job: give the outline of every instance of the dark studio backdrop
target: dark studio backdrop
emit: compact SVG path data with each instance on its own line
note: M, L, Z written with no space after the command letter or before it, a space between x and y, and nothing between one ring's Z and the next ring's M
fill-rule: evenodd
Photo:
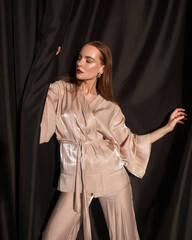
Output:
M0 153L1 159L0 178L0 239L7 240L38 240L50 214L58 195L55 190L58 173L58 145L53 137L50 142L39 146L39 129L45 98L49 83L55 81L56 77L73 70L75 57L82 45L89 40L99 40L104 42L111 48L114 60L113 79L114 92L126 117L126 122L133 132L140 134L147 133L163 125L166 121L171 111L177 107L185 107L188 114L192 115L191 53L191 35L192 9L190 1L184 0L113 0L109 1L93 0L20 0L7 1L3 0L0 4L1 28L0 45L1 49L0 68ZM183 126L177 126L174 131L152 145L152 152L146 174L142 180L130 175L132 183L135 211L140 235L142 240L192 240L192 119L189 115L187 123ZM105 223L99 203L96 199L91 205L91 217L93 236L94 240L102 239L107 240L108 235ZM55 54L59 45L63 46L61 52L57 57ZM83 239L81 230L77 240Z

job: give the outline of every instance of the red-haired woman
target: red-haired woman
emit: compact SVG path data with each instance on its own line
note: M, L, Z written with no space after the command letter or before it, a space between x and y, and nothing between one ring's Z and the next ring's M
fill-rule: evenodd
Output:
M85 240L91 240L91 232L89 216L89 204L94 197L99 198L105 217L109 231L110 239L117 240L135 240L139 239L135 218L132 199L132 192L129 177L125 169L125 167L133 174L141 178L145 172L150 154L151 144L169 132L172 131L177 123L182 123L186 117L185 110L181 108L176 109L171 115L167 124L163 127L155 131L145 135L139 135L133 134L125 124L125 118L120 108L114 99L112 88L112 55L110 50L104 43L98 41L94 41L86 43L79 53L76 65L76 79L62 79L50 85L45 104L41 127L40 143L47 142L55 132L57 139L60 144L60 176L58 184L58 189L61 194L47 225L43 235L43 240L61 240L76 239L81 221L83 219L84 233Z

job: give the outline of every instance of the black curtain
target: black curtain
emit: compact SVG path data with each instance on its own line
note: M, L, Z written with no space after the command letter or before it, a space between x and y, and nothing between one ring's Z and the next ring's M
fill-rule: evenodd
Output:
M1 175L0 239L36 240L41 238L41 234L58 196L55 189L59 172L58 159L58 145L54 137L46 144L39 145L39 129L45 98L49 83L65 73L73 72L76 55L84 43L89 40L99 40L104 42L111 48L114 60L113 77L114 93L126 117L126 122L133 132L140 134L147 133L165 124L171 111L177 107L184 107L189 115L187 123L183 126L177 126L175 130L152 145L152 152L146 174L142 180L130 175L133 189L133 198L139 233L142 240L192 240L192 127L191 66L190 62L192 51L191 45L192 39L191 33L192 9L190 0L114 0L108 1L94 0L22 0L6 1L0 1L1 27L0 45L1 49L0 68L0 137ZM91 216L93 239L108 239L108 235L105 222L98 201L94 200L91 206ZM61 52L57 57L55 54L59 45L63 46ZM83 239L83 234L81 229L77 239Z

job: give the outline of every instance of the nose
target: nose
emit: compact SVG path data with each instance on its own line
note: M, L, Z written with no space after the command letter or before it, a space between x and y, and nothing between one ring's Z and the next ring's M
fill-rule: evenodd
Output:
M76 64L78 67L82 67L83 62L82 61L82 57L81 59L77 59Z
M81 67L81 65L79 61L76 62L77 67Z

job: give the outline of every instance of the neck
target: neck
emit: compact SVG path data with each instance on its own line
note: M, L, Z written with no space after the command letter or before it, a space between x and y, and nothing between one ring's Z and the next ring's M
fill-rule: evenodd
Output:
M81 86L80 84L80 88L85 95L92 94L97 95L97 91L96 86L97 80L95 79L93 80L89 80L85 81L87 80L82 81Z

